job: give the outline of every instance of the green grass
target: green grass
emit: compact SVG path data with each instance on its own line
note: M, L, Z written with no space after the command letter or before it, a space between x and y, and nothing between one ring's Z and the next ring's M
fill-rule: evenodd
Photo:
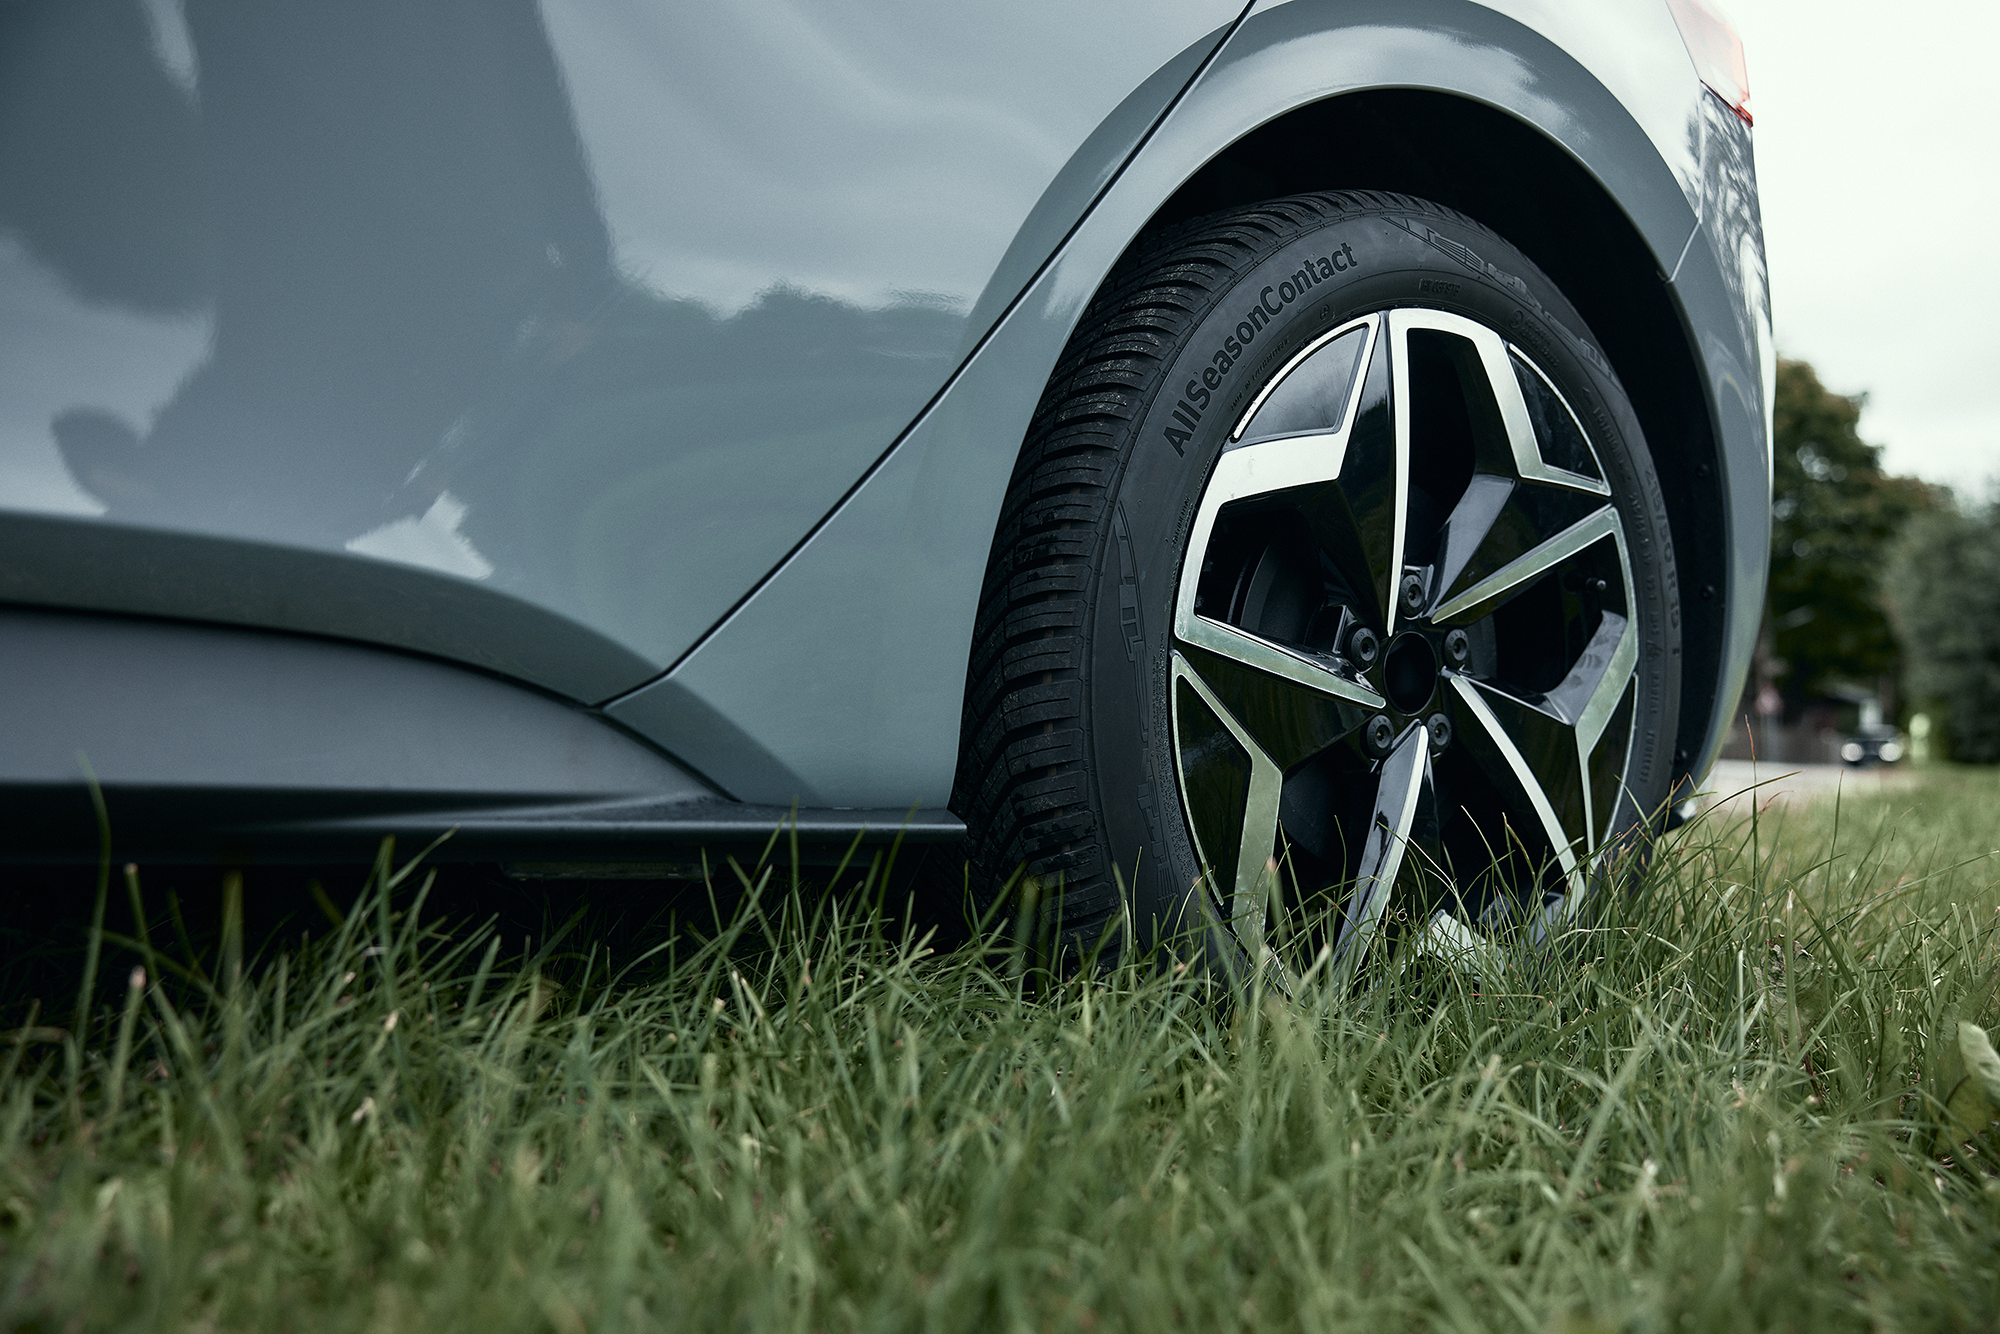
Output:
M1192 972L1128 969L1031 993L1005 947L934 954L841 898L796 897L769 881L722 937L618 941L615 973L602 946L572 940L524 959L487 932L425 916L420 869L399 879L383 864L339 929L245 961L234 915L212 959L153 957L111 940L94 966L115 984L137 965L155 982L88 1016L19 1013L0 1051L0 1312L11 1329L877 1329L1990 1329L2000 1304L2000 1145L1977 1141L1934 1157L1936 1098L1954 1076L1956 1021L1995 1021L2000 774L1941 770L1907 791L1788 815L1678 833L1634 897L1607 905L1557 952L1514 945L1504 979L1385 973L1362 995L1316 989L1225 1004Z

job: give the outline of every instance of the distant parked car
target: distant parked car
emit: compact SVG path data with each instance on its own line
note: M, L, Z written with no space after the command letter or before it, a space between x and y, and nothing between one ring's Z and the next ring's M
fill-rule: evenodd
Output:
M265 5L33 2L7 7L0 58L0 756L12 858L95 856L85 765L105 794L117 857L329 858L457 829L440 855L544 868L669 866L793 822L808 858L898 837L964 851L983 895L1021 866L1062 895L1069 928L1197 926L1218 954L1256 953L1269 901L1335 903L1343 958L1388 928L1419 940L1572 909L1597 855L1692 790L1721 744L1756 633L1766 567L1772 344L1741 46L1699 0L1297 0L818 6L501 0Z
M1893 764L1902 760L1907 752L1907 747L1901 734L1892 726L1879 725L1860 729L1844 738L1840 748L1841 761L1850 766L1863 767Z

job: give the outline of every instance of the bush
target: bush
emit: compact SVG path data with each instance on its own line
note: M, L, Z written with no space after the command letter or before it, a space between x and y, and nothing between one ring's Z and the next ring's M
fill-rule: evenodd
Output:
M1948 493L1916 478L1883 473L1879 447L1865 443L1857 434L1864 398L1831 393L1806 361L1779 360L1774 405L1773 521L1768 613L1773 674L1794 719L1809 699L1825 697L1840 682L1867 682L1898 672L1902 654L1885 612L1879 578L1887 550L1914 515L1948 506Z
M1966 763L2000 763L2000 502L1979 511L1945 510L1914 519L1892 554L1886 580L1891 609L1904 643L1908 661L1907 688L1913 698L1942 710L1946 740L1952 757Z

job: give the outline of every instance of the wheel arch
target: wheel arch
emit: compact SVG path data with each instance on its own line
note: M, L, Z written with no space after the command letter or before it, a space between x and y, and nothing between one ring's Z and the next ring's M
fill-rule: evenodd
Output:
M1709 396L1691 332L1652 250L1633 221L1585 166L1542 131L1503 111L1467 97L1427 89L1385 88L1343 93L1295 108L1236 140L1198 169L1161 205L1126 249L1126 255L1148 248L1162 231L1188 219L1285 195L1322 190L1373 190L1415 195L1456 209L1500 234L1530 257L1572 300L1619 376L1643 427L1668 507L1681 590L1683 698L1674 756L1677 767L1697 762L1715 709L1726 636L1727 540L1720 437L1707 406Z
M1575 298L1638 409L1666 492L1672 536L1682 556L1684 681L1715 680L1724 642L1730 512L1723 506L1715 378L1697 357L1692 323L1664 276L1699 237L1700 91L1678 46L1642 71L1651 82L1620 96L1566 51L1515 19L1465 0L1296 0L1251 14L1079 215L1054 254L1015 295L933 403L811 537L670 675L612 707L743 799L876 806L941 799L953 787L978 597L1009 478L1046 383L1094 296L1121 280L1120 259L1183 216L1291 191L1358 188L1406 192L1454 207L1510 239ZM1711 686L1684 691L1677 749L1697 764L1716 709Z

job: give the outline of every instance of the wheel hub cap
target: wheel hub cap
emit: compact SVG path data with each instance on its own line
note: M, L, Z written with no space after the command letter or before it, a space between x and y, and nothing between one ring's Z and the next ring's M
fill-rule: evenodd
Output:
M1432 697L1438 684L1439 658L1429 639L1421 633L1405 632L1395 637L1386 656L1382 673L1383 692L1392 706L1401 712L1411 715L1420 712Z

